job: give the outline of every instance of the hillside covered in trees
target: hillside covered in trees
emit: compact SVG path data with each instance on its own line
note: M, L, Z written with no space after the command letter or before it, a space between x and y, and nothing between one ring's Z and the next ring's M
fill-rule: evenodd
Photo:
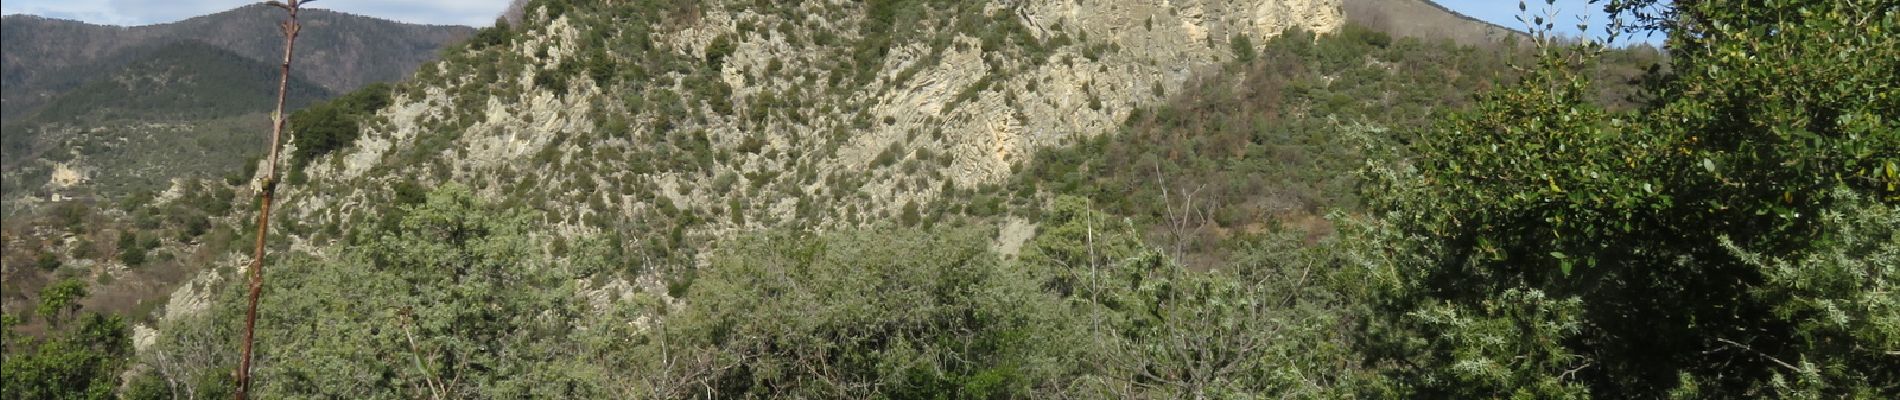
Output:
M170 23L132 27L99 25L27 15L6 15L0 42L0 105L0 172L6 177L0 191L0 211L10 215L44 207L53 198L97 198L108 202L170 187L172 178L217 178L242 169L250 152L265 145L255 133L266 128L283 53L273 8L259 4ZM314 29L302 37L296 56L303 65L294 72L291 105L293 109L368 85L403 79L446 46L469 37L472 27L414 25L317 9L304 17Z
M1891 1L1604 0L1629 32L1666 31L1662 48L1549 37L1556 20L1516 34L1464 19L1425 2L1266 0L1206 2L756 2L531 0L400 83L368 87L293 113L281 208L272 215L253 393L266 398L1894 398L1900 389L1900 139L1900 12ZM5 384L8 397L230 397L245 304L241 249L255 239L247 171L120 203L110 216L59 210L8 222L8 243L42 240L31 255L9 251L5 268L47 271L30 294L11 279L5 319ZM130 301L115 282L146 273L190 280L157 302ZM89 239L58 241L10 232L62 232Z
M227 11L170 23L131 27L100 25L28 15L6 15L3 34L4 56L0 56L6 120L27 116L54 97L92 81L98 75L143 58L157 50L176 43L203 43L270 66L282 60L281 40L276 36L277 9L257 3ZM343 92L372 83L401 80L421 64L434 58L437 49L469 37L472 27L418 25L324 10L314 10L303 17L314 28L301 38L297 58L305 63L296 74L331 92Z

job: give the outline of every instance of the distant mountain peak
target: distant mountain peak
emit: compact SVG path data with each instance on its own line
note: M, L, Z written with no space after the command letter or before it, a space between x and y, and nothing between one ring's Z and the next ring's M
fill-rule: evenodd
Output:
M276 27L283 15L269 6L254 4L170 23L128 27L96 24L20 14L8 15L0 42L5 54L0 55L0 100L5 103L4 120L24 116L58 93L76 88L93 77L144 56L155 48L181 41L195 41L228 50L250 59L275 64L281 57L283 44ZM301 17L309 27L297 43L298 75L333 92L344 92L370 83L400 80L434 55L439 48L465 39L475 31L469 27L417 25L315 8Z
M1341 0L1341 5L1349 21L1397 36L1450 40L1463 45L1487 45L1515 37L1524 37L1523 32L1472 17L1446 7L1433 0ZM1506 1L1499 1L1500 6Z

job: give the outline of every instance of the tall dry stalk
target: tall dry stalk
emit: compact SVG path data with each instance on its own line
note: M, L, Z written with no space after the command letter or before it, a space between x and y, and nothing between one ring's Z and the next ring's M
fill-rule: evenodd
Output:
M295 41L301 29L297 16L302 6L316 0L286 0L282 2L273 0L265 3L285 10L288 18L279 25L285 38L284 54L275 111L272 115L273 128L270 139L267 162L263 171L264 176L259 191L260 203L253 260L249 270L250 274L248 308L241 348L241 358L235 374L235 397L240 400L247 400L251 386L251 366L257 309L262 287L262 269L266 251L266 241L276 179L275 168L277 164L281 136L287 120L284 111Z

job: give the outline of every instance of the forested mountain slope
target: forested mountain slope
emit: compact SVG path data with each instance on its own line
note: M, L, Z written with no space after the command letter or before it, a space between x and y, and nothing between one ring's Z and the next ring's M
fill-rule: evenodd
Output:
M7 150L5 194L9 212L29 212L38 201L59 193L67 197L101 195L113 200L136 191L162 191L169 187L173 178L220 177L244 166L247 150L265 146L260 133L268 129L268 114L277 96L276 68L200 42L180 42L156 49L149 55L57 97L35 115L1 125L9 141L20 140ZM287 99L287 105L296 109L333 95L324 89L294 76L289 85L295 94Z
M103 196L110 202L138 190L165 190L173 178L217 177L240 170L248 150L262 144L257 133L269 125L257 113L267 112L276 93L275 65L282 62L281 40L269 6L254 5L172 23L133 27L105 26L25 15L5 15L0 72L4 79L4 118L0 118L0 169L5 172L4 213L31 212L45 202L60 198ZM435 55L438 49L467 37L473 28L414 25L316 9L305 16L312 33L303 36L297 57L304 65L295 73L290 104L293 109L367 84L401 79ZM107 148L130 150L102 155Z
M22 118L54 97L174 42L197 42L209 44L266 64L277 64L283 56L273 7L258 4L170 23L130 27L99 25L27 15L6 15L0 38L0 82L5 86L0 98L5 106L5 119ZM344 92L373 82L387 82L403 78L418 65L434 58L436 49L468 37L472 27L416 25L318 9L304 15L305 25L311 27L303 37L296 56L303 64L296 74L332 92Z
M1900 273L1899 97L1892 96L1900 21L1877 0L1743 7L1726 1L1619 4L1685 12L1625 14L1673 30L1667 54L1531 35L1472 47L1453 35L1495 28L1475 24L1407 33L1360 22L1340 1L1286 0L964 2L931 0L763 2L529 0L517 25L486 28L403 83L358 91L293 115L288 180L280 189L258 326L257 393L270 397L615 398L763 397L818 398L1361 398L1888 397L1900 389L1900 305L1889 296ZM225 396L244 299L238 283L253 216L241 179L190 182L177 194L120 206L127 222L47 218L21 230L72 233L91 242L38 239L35 256L7 260L55 271L28 328L53 335L9 337L10 370L92 377L89 386L134 397ZM116 320L82 290L140 274L147 256L204 266L159 309ZM177 214L204 229L154 221ZM1788 54L1783 64L1735 54ZM81 368L43 360L100 359ZM48 387L25 378L7 389Z

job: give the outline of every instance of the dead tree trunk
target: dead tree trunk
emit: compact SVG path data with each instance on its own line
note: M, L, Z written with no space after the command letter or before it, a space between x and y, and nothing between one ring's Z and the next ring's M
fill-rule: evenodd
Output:
M266 3L287 11L287 18L280 26L285 39L284 54L275 111L272 115L273 124L263 176L259 191L260 205L257 222L256 240L253 258L249 270L248 307L241 347L241 357L235 375L235 399L242 400L248 399L251 386L251 367L257 309L263 282L262 270L266 253L267 235L275 185L280 141L287 119L284 111L295 41L301 29L297 16L301 6L316 0L286 0L282 2L273 0Z

